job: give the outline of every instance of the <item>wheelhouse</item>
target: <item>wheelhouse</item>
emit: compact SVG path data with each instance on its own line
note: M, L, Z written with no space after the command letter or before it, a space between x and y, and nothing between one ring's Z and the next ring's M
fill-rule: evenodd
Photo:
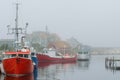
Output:
M3 58L7 58L5 59L10 58L16 58L14 57L21 58L29 58L27 59L31 58L31 56L30 52L26 51L27 52L19 51L17 52L4 52L3 54Z

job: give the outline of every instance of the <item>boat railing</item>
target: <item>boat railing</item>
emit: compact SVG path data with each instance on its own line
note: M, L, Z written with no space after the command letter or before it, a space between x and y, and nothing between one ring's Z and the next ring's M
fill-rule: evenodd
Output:
M14 57L22 58L26 58L31 59L31 55L29 54L4 54L3 57L4 59L11 58L16 58Z

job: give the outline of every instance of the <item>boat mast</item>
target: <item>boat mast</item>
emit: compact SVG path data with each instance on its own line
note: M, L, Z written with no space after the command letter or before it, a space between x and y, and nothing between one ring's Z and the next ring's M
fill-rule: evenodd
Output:
M45 44L45 48L47 48L48 42L48 28L46 24L46 39Z
M18 39L19 34L18 29L18 5L20 4L16 3L16 12L15 25L15 40L16 38L15 42L16 40L15 46L17 51L19 43L17 42L19 42Z
M18 28L18 9L19 3L16 3L16 13L15 24L15 28L10 28L10 25L6 26L8 27L8 34L15 34L15 43L13 44L15 44L14 48L15 46L15 50L16 52L19 48L19 43L20 45L19 38L19 34L25 34L26 36L26 33L28 24L27 22L25 28ZM11 33L10 31L11 29ZM24 30L24 31L23 32L23 30ZM21 46L22 46L22 45L21 44Z

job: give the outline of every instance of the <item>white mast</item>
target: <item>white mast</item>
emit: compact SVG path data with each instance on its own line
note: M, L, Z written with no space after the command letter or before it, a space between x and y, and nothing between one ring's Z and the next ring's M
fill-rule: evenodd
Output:
M47 48L48 42L48 28L46 24L46 39L45 44L45 48Z
M19 38L18 40L19 37L18 26L18 5L20 4L16 3L16 12L15 25L15 43L16 41L15 46L17 51L18 47L19 43L18 44L19 40L18 42Z
M18 28L18 9L19 3L16 3L16 13L15 24L15 28L10 28L10 25L6 26L8 27L8 34L15 34L15 47L14 45L16 52L19 48L19 43L20 45L19 40L19 34L26 34L26 30L27 30L28 23L27 22L25 28ZM11 29L11 33L10 31ZM24 29L24 33L23 31Z

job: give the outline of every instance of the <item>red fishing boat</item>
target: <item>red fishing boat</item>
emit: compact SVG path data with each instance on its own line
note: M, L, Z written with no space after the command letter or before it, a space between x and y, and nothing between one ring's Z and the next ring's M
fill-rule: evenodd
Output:
M23 42L23 38L22 36L22 40L20 43L19 34L26 34L26 30L28 23L26 23L26 27L24 28L18 28L18 5L20 4L16 3L16 17L15 21L16 23L15 28L10 28L10 26L6 26L8 27L8 30L9 34L12 34L14 33L15 35L14 50L12 51L7 51L3 52L3 57L1 67L2 74L3 72L5 75L16 76L23 76L27 74L31 74L32 73L34 68L33 66L33 62L32 62L30 50L29 50L27 46L26 48L24 41ZM23 31L22 33L23 29L25 29L24 33ZM10 32L9 30L12 30L11 33Z
M13 52L5 52L3 53L4 57L2 61L3 68L4 72L3 73L7 75L14 76L22 76L27 74L31 74L33 71L33 63L31 59L31 55L29 49L28 51L25 49L21 49L21 51Z
M77 55L75 54L71 54L70 56L67 52L66 54L65 48L65 44L64 47L64 53L62 53L57 49L59 48L55 48L57 47L53 44L50 44L52 45L48 47L49 43L47 42L49 41L48 38L48 34L47 29L48 29L46 25L46 38L45 42L46 40L45 47L43 50L43 53L37 53L36 55L39 63L40 62L52 62L56 63L63 62L75 62L77 59Z
M77 60L77 56L75 55L64 54L64 55L58 52L54 49L52 48L48 48L50 49L45 49L43 53L38 53L37 56L38 62L75 62Z

